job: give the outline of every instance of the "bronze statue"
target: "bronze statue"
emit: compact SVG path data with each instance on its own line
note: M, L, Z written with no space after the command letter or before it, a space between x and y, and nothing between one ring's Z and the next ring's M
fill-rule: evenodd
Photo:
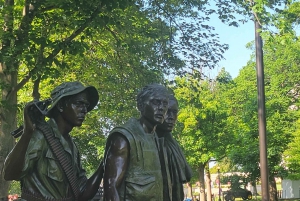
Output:
M172 200L171 183L167 161L168 163L166 152L162 151L158 138L155 132L156 126L163 123L168 107L168 98L169 94L166 88L161 85L155 84L151 84L142 89L137 96L137 105L140 115L139 119L132 118L123 125L114 128L108 137L105 150L104 167L104 201L123 201L127 200L134 201L148 201L152 200L163 201L167 201Z
M81 164L79 152L73 140L69 134L74 127L80 127L85 119L86 114L94 108L98 102L99 98L97 90L92 86L85 87L79 82L65 82L54 89L51 94L52 103L47 112L48 119L47 123L42 115L44 107L39 114L38 109L39 105L34 102L27 104L24 109L24 125L23 132L19 140L5 160L4 169L4 178L7 180L20 180L22 192L22 200L33 201L85 201L94 197L99 187L103 173L103 164L100 164L95 173L87 180L86 173Z
M177 116L179 108L177 99L172 95L170 95L169 100L169 104L167 113L163 124L158 125L156 129L157 134L161 140L163 140L165 149L166 147L168 160L170 174L172 183L172 201L183 201L184 199L183 184L190 181L192 174L191 168L188 164L180 147L176 140L173 138L171 133L175 125L177 120Z

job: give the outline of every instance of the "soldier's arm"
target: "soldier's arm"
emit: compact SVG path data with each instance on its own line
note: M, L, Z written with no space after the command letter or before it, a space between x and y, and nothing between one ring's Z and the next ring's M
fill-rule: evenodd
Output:
M3 172L5 181L6 180L17 180L20 178L24 164L26 152L33 133L35 126L31 120L28 113L29 108L33 105L30 103L25 106L24 111L24 128L23 133L20 139L6 158L5 162L4 163L4 172Z
M121 135L117 133L115 133L110 139L110 143L108 147L105 164L104 181L104 201L120 201L119 196L117 190L117 189L123 180L127 169L129 157L129 144L126 138Z
M87 180L84 191L82 193L80 196L79 200L87 200L92 199L97 192L99 188L101 181L103 177L104 168L103 165L103 159L100 163L100 164L97 169L91 177Z

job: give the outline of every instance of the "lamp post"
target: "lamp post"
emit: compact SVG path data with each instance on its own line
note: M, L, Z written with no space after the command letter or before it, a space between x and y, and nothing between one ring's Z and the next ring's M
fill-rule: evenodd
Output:
M217 170L218 168L218 183L219 193L219 197L218 201L221 201L221 194L220 181L220 167L218 166Z

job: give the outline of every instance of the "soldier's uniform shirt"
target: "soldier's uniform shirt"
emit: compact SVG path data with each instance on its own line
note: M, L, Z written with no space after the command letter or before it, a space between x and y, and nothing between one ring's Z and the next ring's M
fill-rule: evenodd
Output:
M42 132L38 130L35 130L31 139L28 147L26 153L24 166L20 180L22 184L22 188L24 188L36 194L38 194L48 198L53 198L58 199L70 197L72 196L72 191L70 187L67 179L57 160L53 154ZM56 123L53 118L47 122L53 130L55 137L59 139L65 151L68 158L71 162L74 168L75 174L78 180L80 190L84 189L87 179L85 170L82 167L79 156L79 152L77 148L72 139L69 140L70 143L61 135L59 131Z

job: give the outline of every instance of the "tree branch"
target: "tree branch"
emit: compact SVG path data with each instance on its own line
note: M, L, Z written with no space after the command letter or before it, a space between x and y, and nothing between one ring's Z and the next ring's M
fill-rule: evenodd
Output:
M105 29L109 31L115 39L117 42L118 43L120 43L121 39L119 39L115 32L110 29L107 25L105 25ZM121 58L121 57L118 51L117 50L117 55L120 60Z
M34 81L34 85L33 89L32 96L34 100L40 100L39 86L41 79L41 75L39 75L37 79Z
M118 42L122 41L118 38L118 37L115 32L110 29L107 25L105 25L105 29L109 31L116 40Z
M257 15L257 13L253 12L252 12L255 18L259 24L261 27L262 25Z
M58 8L58 6L48 6L50 7L45 7L40 9L38 12L38 13L42 13L48 11Z
M31 4L29 0L25 0L25 5L23 11L23 17L21 21L20 25L17 31L16 32L16 46L18 47L16 51L14 53L12 57L15 58L16 56L21 54L24 49L24 45L27 41L28 43L28 37L29 31L31 27L31 24L39 7L41 6L41 3ZM42 1L38 1L36 2L40 2Z
M5 34L3 35L7 35L12 36L13 24L13 12L14 0L7 0L9 1L5 1L5 3L4 7L11 7L11 10L7 9L8 12L5 12L4 16L4 20L3 29ZM4 50L8 48L9 48L11 43L9 37L4 38L3 36L2 41L2 52L6 51Z
M69 43L77 36L85 30L92 21L96 18L100 11L102 7L102 4L100 3L96 10L95 10L89 18L87 18L83 24L68 37L58 44L51 54L48 55L48 57L43 59L43 61L41 61L40 65L36 65L18 84L15 88L14 90L17 91L23 87L26 84L33 74L39 71L40 71L39 66L47 66L47 64L51 63L55 57L63 48L65 46Z

